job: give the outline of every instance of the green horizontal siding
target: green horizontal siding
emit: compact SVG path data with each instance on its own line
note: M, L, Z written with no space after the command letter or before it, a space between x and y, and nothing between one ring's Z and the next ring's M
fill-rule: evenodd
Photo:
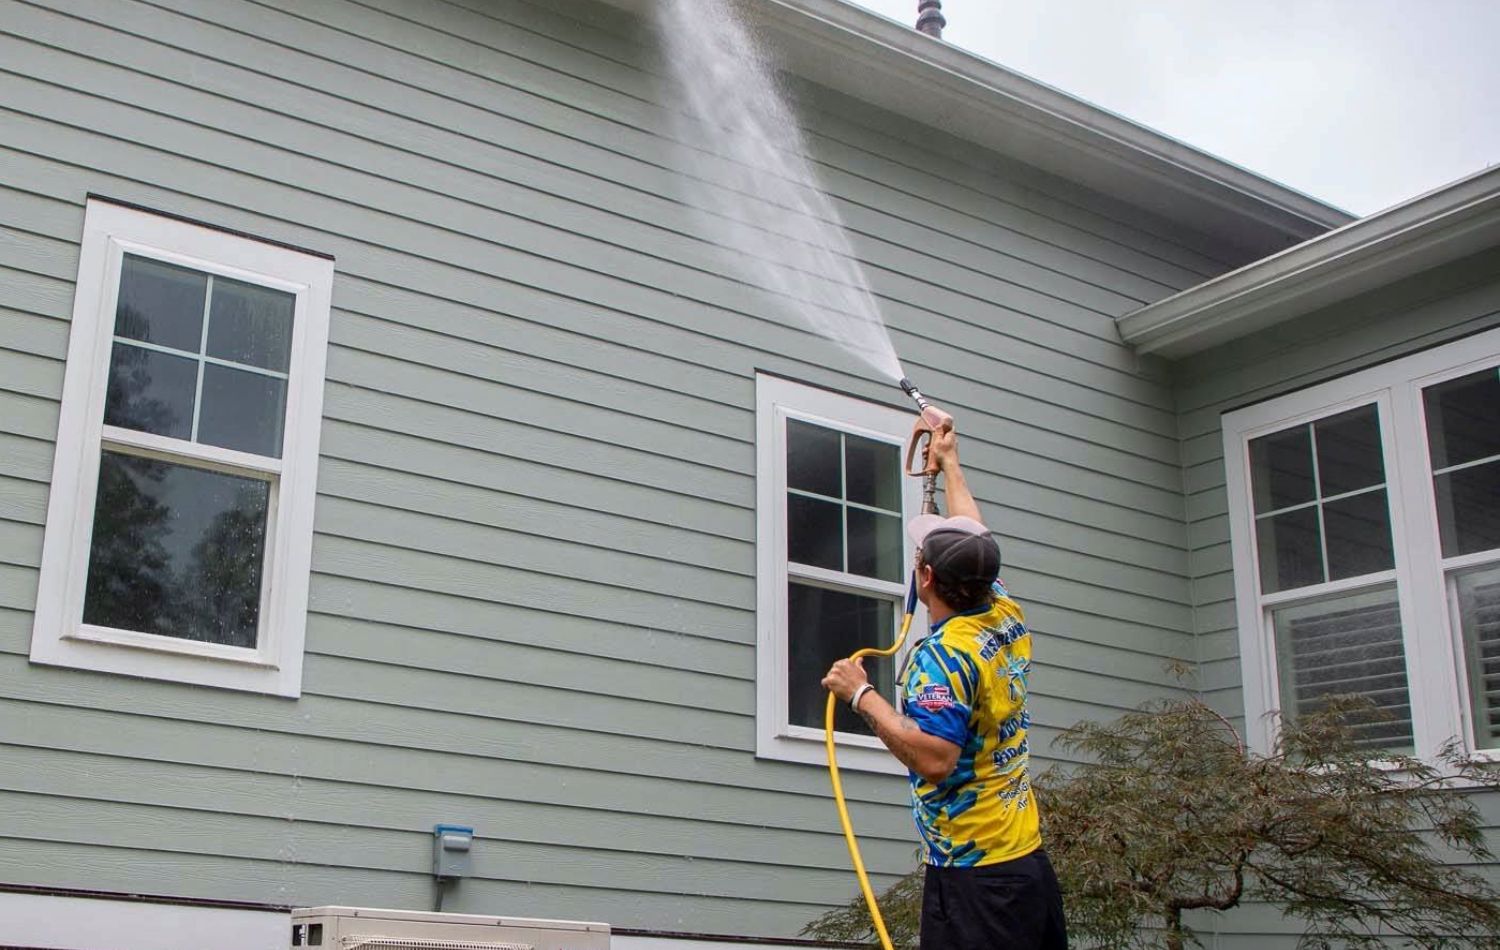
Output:
M1329 379L1500 324L1500 283L1495 282L1500 253L1488 252L1381 289L1254 336L1183 360L1178 367L1190 564L1193 577L1200 684L1208 701L1237 722L1243 722L1244 711L1220 423L1221 412ZM1200 922L1216 947L1295 946L1298 929L1274 908L1259 907ZM1500 794L1483 801L1490 838L1500 839Z
M475 876L450 895L448 909L605 920L624 927L781 936L855 893L822 769L754 759L755 569L754 374L764 368L894 405L900 397L788 319L789 304L747 287L687 204L658 51L643 26L606 7L507 0L157 0L103 5L74 0L0 3L0 435L0 776L0 881L280 903L431 906L427 841L435 821L470 821L480 830ZM959 415L972 486L1004 538L1007 581L1027 605L1038 639L1033 735L1045 761L1059 730L1177 690L1165 663L1192 657L1194 613L1178 421L1166 372L1121 345L1112 318L1225 269L1226 256L1186 229L827 90L795 85L818 170L845 219L910 373ZM337 255L303 697L294 701L34 666L26 662L85 193L106 194ZM915 844L901 779L847 772L852 811L878 884L911 866ZM692 173L722 182L723 158L700 153Z

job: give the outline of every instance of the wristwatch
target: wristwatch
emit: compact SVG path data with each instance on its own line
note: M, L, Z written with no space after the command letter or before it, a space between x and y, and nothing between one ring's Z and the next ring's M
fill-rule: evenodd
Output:
M851 697L848 704L853 711L857 713L859 703L865 694L876 689L871 683L865 683L859 687Z

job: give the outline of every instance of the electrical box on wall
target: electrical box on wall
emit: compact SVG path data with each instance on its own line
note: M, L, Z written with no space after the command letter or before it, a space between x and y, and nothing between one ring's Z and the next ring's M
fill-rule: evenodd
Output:
M320 948L327 950L386 950L391 947L406 950L610 950L610 927L605 923L564 921L462 914L449 914L335 906L297 909L292 912L291 949Z
M441 881L452 880L469 876L471 872L474 829L466 826L439 824L434 827L434 876Z

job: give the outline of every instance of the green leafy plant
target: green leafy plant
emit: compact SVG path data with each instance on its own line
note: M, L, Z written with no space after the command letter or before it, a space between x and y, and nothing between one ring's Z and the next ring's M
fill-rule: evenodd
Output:
M1180 949L1196 941L1186 916L1193 912L1220 912L1248 903L1271 903L1304 924L1303 947L1387 947L1389 940L1425 948L1500 948L1500 896L1483 875L1463 866L1491 861L1474 793L1500 789L1495 773L1466 759L1456 743L1444 748L1434 762L1372 750L1355 727L1373 714L1368 704L1336 700L1319 713L1284 724L1272 755L1250 753L1229 721L1198 699L1159 701L1107 724L1083 723L1065 732L1059 742L1087 764L1050 769L1036 779L1046 845L1061 878L1072 940L1079 946ZM921 897L920 868L881 896L882 911L894 940L915 947ZM859 900L811 923L803 933L822 939L868 942L871 923Z

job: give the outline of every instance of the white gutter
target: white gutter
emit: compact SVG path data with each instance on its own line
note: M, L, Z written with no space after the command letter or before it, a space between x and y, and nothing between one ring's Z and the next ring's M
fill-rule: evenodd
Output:
M1357 221L1302 244L1119 317L1117 323L1123 339L1139 351L1176 358L1202 350L1313 311L1324 306L1500 244L1500 166L1479 173Z
M796 74L1148 210L1215 238L1245 261L1271 253L1353 220L1349 214L1051 87L842 0L752 0L746 6L784 66ZM604 0L612 5L646 16L655 0Z

